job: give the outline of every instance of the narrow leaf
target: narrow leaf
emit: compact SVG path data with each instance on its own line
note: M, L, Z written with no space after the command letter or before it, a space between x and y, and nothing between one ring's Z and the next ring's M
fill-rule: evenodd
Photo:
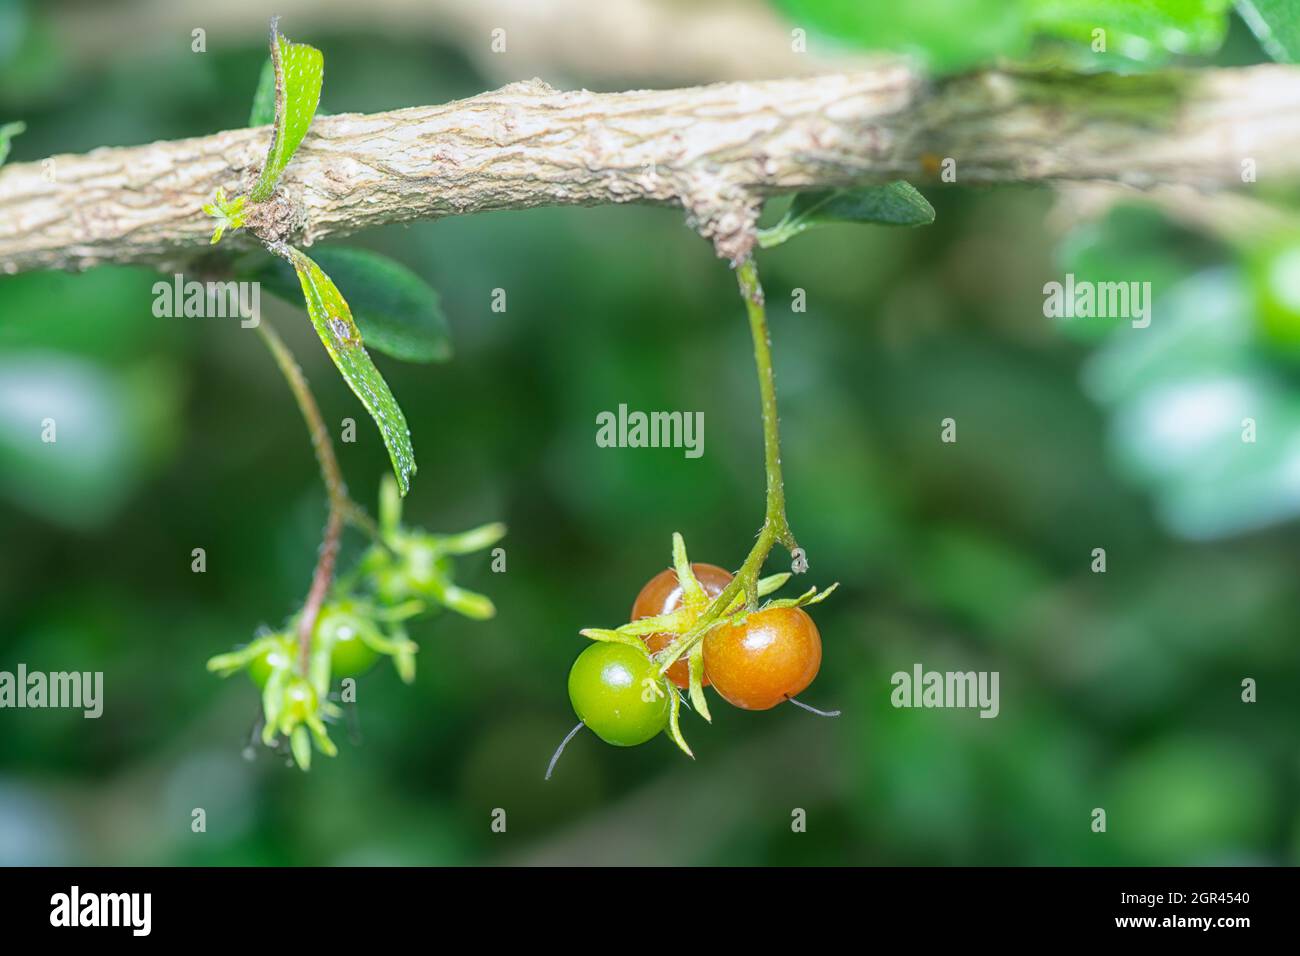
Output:
M271 58L275 79L274 128L272 140L262 172L250 195L254 202L264 201L271 196L280 177L305 135L318 107L323 78L323 55L315 48L305 44L291 42L279 33L273 21L271 37Z
M347 289L355 320L368 347L404 361L417 362L444 362L452 357L450 330L436 291L415 273L389 258L366 250L349 247L328 247L313 252L318 264L341 287ZM272 292L293 299L297 294L297 284L292 271L286 263L274 259L254 274Z
M333 282L314 261L296 249L283 247L297 273L310 317L328 353L354 393L359 398L378 426L389 453L401 495L406 495L416 468L409 430L404 416L386 383L366 351L348 305Z
M24 122L18 121L0 125L0 165L4 164L10 150L10 140L26 131L26 126Z
M772 228L759 231L759 245L765 248L776 246L810 228L833 223L851 222L906 226L924 225L934 221L935 210L918 190L902 180L887 184L851 190L836 190L798 193L782 220Z

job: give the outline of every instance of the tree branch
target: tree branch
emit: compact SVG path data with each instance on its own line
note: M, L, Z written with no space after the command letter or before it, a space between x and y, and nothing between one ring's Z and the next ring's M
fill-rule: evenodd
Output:
M291 238L305 244L383 224L474 212L544 206L642 202L683 207L692 225L733 261L748 253L762 199L779 194L908 178L922 183L938 178L944 157L955 159L957 183L1109 182L1142 188L1171 182L1203 189L1242 183L1242 161L1254 160L1262 182L1300 173L1300 68L1280 66L1123 76L983 72L933 85L902 65L853 74L613 94L556 91L539 81L518 83L456 103L371 114L319 117L291 163L274 200L250 215L250 230L265 239ZM246 192L264 158L269 128L227 131L195 139L109 149L0 169L0 271L88 267L103 263L143 263L171 268L206 251L212 225L200 209L220 185L230 194Z

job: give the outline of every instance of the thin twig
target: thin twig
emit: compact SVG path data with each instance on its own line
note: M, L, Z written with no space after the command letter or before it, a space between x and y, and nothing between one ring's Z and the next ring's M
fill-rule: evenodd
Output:
M731 606L738 594L743 594L750 609L756 608L758 579L764 562L775 544L780 543L793 552L798 548L786 515L780 448L775 378L763 293L753 258L749 256L738 263L736 269L740 289L749 320L759 386L764 438L766 488L765 517L757 539L736 575L710 603L689 631L681 635L656 656L660 677L697 644Z
M377 525L363 509L349 497L330 436L306 378L291 352L270 323L264 319L256 326L293 393L307 426L329 500L329 514L310 588L299 619L298 630L302 674L308 673L311 637L321 608L331 583L344 521L351 521L378 540L379 536Z

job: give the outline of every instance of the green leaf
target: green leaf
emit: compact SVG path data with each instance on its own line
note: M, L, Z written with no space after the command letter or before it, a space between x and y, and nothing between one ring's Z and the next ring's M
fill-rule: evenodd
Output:
M759 231L759 245L764 248L776 246L810 228L833 223L854 222L909 226L929 224L935 219L934 209L921 193L908 183L900 180L888 184L857 189L808 192L797 194L782 220L772 228Z
M777 0L777 5L786 12L793 23L872 50L905 53L916 57L926 66L938 72L958 70L1003 57L1018 57L1028 51L1030 36L1024 28L1025 0L927 0L920 2L868 2L864 0Z
M348 304L332 281L311 258L291 247L283 248L296 270L311 320L327 351L347 383L377 424L389 453L401 495L407 494L416 468L407 422L389 388L368 354Z
M1095 30L1105 30L1106 54L1116 54L1137 62L1160 62L1172 55L1205 55L1217 51L1227 32L1227 15L1231 0L1031 0L1028 10L1030 31L1069 40L1091 49Z
M26 131L26 126L24 122L18 121L0 125L0 165L4 164L10 150L10 140Z
M436 291L406 267L384 256L365 250L346 247L329 247L314 252L317 262L341 287L347 288L355 320L368 347L405 361L418 362L439 362L448 360L452 354L449 328ZM256 275L271 291L291 299L297 298L298 284L289 265L277 259Z
M262 172L250 195L254 202L264 201L271 196L280 177L305 135L318 107L323 78L323 56L319 50L306 44L293 43L279 34L273 21L271 39L271 57L275 78L275 108L273 137Z
M1300 61L1300 6L1293 0L1237 0L1236 6L1241 16L1256 36L1269 56L1279 62L1295 63Z
M248 123L248 127L257 127L272 124L275 120L276 98L276 78L273 58L268 57L263 66L253 100Z

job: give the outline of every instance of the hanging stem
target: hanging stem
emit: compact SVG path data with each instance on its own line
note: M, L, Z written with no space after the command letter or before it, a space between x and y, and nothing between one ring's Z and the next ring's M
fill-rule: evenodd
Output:
M737 574L704 611L691 629L679 637L657 655L660 676L664 675L670 666L697 645L741 593L745 596L747 608L754 609L757 605L757 582L764 562L775 544L780 543L793 553L798 546L787 520L781 462L775 380L763 292L752 256L746 256L736 267L738 281L749 319L759 386L763 429L766 482L766 500L764 521L756 541Z
M760 390L764 443L766 482L766 504L764 529L770 531L774 540L792 551L798 548L786 517L778 422L778 414L770 336L766 319L764 295L753 258L748 256L737 266L737 276L749 317Z
M293 393L307 426L329 499L329 513L311 585L298 622L298 633L301 672L305 675L308 671L311 636L332 579L344 522L348 520L379 541L379 530L373 519L349 497L327 428L304 374L287 346L267 321L262 319L257 328Z

